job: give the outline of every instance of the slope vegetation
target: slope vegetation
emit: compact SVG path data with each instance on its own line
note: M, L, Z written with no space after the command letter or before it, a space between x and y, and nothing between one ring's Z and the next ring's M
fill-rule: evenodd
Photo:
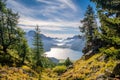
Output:
M111 58L107 58L107 56L106 55L102 53L97 53L99 54L96 54L90 58L86 60L85 61L84 56L79 60L75 62L74 67L71 69L67 70L67 72L66 72L61 76L61 80L112 80L118 77L119 79L120 70L119 61L117 60L115 60Z

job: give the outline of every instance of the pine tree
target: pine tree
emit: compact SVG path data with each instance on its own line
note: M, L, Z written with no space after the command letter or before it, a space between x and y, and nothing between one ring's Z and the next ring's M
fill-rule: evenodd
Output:
M114 44L114 48L116 45L116 47L120 46L119 42L120 44L120 7L119 9L120 5L120 0L109 0L111 1L105 0L106 1L98 0L90 0L94 2L95 2L98 9L98 12L101 24L101 32L102 32L101 36L101 40L105 42L103 43L106 44L102 46L113 46Z
M18 33L17 27L18 19L19 17L17 13L13 13L11 9L6 9L8 8L4 7L4 4L0 12L0 33L1 31L0 36L0 45L4 46L3 47L3 50L6 55L7 51L7 50L10 45L15 44L18 40L20 36ZM2 2L1 3L2 5Z
M101 10L107 12L107 16L110 16L115 14L116 17L120 17L120 7L119 9L120 5L120 0L103 0L105 1L101 0L90 0L95 3L97 8L99 9L97 10Z
M72 65L72 63L69 58L69 57L65 60L64 64L67 66Z
M86 45L83 51L85 53L86 53L91 50L93 49L94 45L93 41L94 41L96 37L95 36L95 30L97 30L97 26L95 16L93 9L90 5L88 5L85 15L84 19L80 21L82 22L80 23L83 23L83 26L81 27L79 27L81 32L85 33L86 41Z
M26 47L26 51L25 48L20 48L21 45L23 45L27 47L28 46L26 46L27 44L28 43L23 41L26 40L24 36L24 33L22 29L18 28L18 21L19 17L18 13L14 13L12 10L7 8L5 4L5 0L0 0L0 46L2 47L1 50L3 52L0 52L1 57L0 62L0 63L4 64L8 64L12 65L12 63L18 63L15 65L19 65L17 64L22 62L20 61L24 62L27 51L27 49ZM21 56L22 53L25 56ZM22 52L23 51L25 52Z
M98 11L99 16L101 24L101 33L99 33L99 37L102 43L103 43L102 46L103 47L107 50L111 51L112 52L110 52L106 55L110 55L115 56L116 54L116 58L119 59L120 59L118 56L120 56L120 48L119 50L120 46L120 7L119 9L120 5L120 0L103 0L105 1L99 0L90 0L92 1L96 4ZM112 51L113 50L111 50L111 46L113 49L116 49ZM103 53L109 52L107 51Z
M39 26L36 26L35 30L34 41L33 46L34 44L34 50L35 58L34 56L35 60L35 65L38 66L43 67L43 66L42 62L43 64L42 60L43 54L44 52L42 40L41 38Z

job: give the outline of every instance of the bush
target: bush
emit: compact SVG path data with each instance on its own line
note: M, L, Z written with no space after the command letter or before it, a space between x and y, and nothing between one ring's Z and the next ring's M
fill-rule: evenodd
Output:
M63 65L64 66L55 66L57 67L53 68L53 71L59 73L57 74L61 74L65 72L67 68L67 67Z
M72 63L69 58L69 57L65 60L64 64L67 66L73 65L72 64Z
M113 47L111 47L107 49L103 48L103 50L101 47L101 51L109 57L111 57L115 59L120 59L120 49L117 49Z

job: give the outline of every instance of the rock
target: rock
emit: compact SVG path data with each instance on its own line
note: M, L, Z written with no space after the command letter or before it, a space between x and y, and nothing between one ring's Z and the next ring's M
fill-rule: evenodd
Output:
M103 55L98 58L97 59L98 61L102 61L101 62L106 60L107 58L107 56L105 55Z
M115 74L112 74L112 71L108 69L105 69L105 75L108 76L113 76Z
M93 56L95 53L93 53L93 50L92 50L88 51L88 52L84 54L84 59L86 60Z
M0 71L0 74L4 75L3 74L7 75L7 72L5 71Z
M115 78L116 80L120 80L120 75L116 75Z
M96 80L106 80L107 76L106 78L105 74L99 74L101 75L97 76Z
M90 61L88 64L90 64L88 65L92 64L93 61Z
M112 73L116 75L119 75L120 77L120 63L118 63L114 68Z
M111 73L109 77L114 78L115 78L115 74L113 74Z
M100 67L99 65L97 66L92 65L94 66L90 67L90 68L94 74L95 73L98 71L99 71Z
M68 69L72 69L73 67L73 65L69 65L68 68Z
M114 80L115 76L116 75L112 73L108 75L108 80Z

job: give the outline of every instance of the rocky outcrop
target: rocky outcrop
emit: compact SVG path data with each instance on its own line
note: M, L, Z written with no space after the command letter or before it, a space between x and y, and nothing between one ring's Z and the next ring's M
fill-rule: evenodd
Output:
M115 79L120 80L120 63L118 63L114 68L112 74L114 75Z
M106 74L101 74L97 76L96 80L106 80L108 78L104 75Z
M86 60L93 56L95 53L93 53L93 50L88 51L85 55L84 53L84 59Z

